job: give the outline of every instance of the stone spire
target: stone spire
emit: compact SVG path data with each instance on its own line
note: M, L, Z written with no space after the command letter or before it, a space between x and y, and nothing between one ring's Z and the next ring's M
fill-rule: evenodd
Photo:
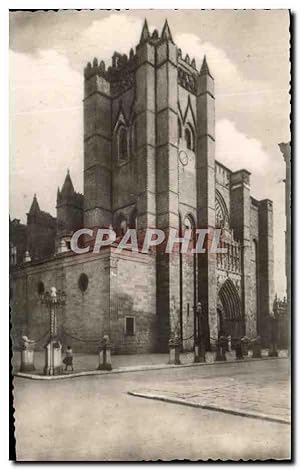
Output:
M74 188L70 175L69 169L68 169L66 177L64 183L62 187L61 194L62 197L67 197L74 194L75 192Z
M57 192L57 201L58 203L61 199L61 192L59 187L58 185Z
M168 22L166 18L162 31L162 36L161 34L162 39L171 41L173 44L173 40L172 36L168 23Z
M150 37L150 35L148 26L147 19L146 20L145 18L143 27L139 44L143 44L143 43L147 42L147 41Z
M32 204L30 208L29 214L32 215L36 214L40 212L40 208L37 200L36 194L34 194L34 196Z
M211 76L212 78L212 76L209 69L206 59L206 55L204 55L204 57L200 72L200 75L204 75L207 74Z

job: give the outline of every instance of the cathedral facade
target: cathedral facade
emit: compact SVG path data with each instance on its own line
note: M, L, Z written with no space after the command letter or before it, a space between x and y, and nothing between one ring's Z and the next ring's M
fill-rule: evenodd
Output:
M234 172L215 159L215 107L214 80L205 57L200 68L176 46L166 20L161 32L150 32L145 20L139 43L127 56L114 52L110 67L95 58L84 70L84 195L75 192L69 172L62 188L57 195L57 218L40 210L36 196L28 215L27 226L16 220L10 222L12 338L16 348L23 333L31 339L40 338L48 329L49 313L40 300L42 292L54 286L66 292L66 305L57 310L58 332L65 344L71 343L74 351L94 351L97 339L108 333L115 353L129 353L167 351L169 337L175 330L179 332L184 349L192 349L196 304L201 302L205 317L204 328L207 348L213 347L220 332L233 337L266 335L268 318L273 306L273 218L272 202L267 199L258 201L250 195L250 173L244 168ZM226 254L203 253L191 254L157 252L149 254L124 250L117 254L113 245L98 253L74 254L70 248L71 233L82 227L105 227L112 226L117 233L124 233L129 226L142 232L148 227L156 227L167 232L175 228L181 237L186 228L222 229L222 244L227 250ZM243 149L239 149L242 163Z

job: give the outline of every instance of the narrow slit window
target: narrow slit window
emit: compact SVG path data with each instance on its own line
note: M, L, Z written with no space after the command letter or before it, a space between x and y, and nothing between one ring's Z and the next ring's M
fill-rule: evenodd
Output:
M185 130L185 137L186 145L188 149L191 149L192 142L191 139L191 132L187 127Z
M128 160L128 145L127 132L125 128L123 127L122 126L119 130L119 155L119 159L122 163L123 162Z
M182 138L182 128L181 123L179 117L178 119L178 140Z

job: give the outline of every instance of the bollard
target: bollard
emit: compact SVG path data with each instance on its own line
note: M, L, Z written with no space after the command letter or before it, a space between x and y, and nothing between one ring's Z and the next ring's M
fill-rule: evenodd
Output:
M277 346L276 344L271 344L271 345L268 352L268 357L278 357L278 353Z
M200 340L200 347L198 343L194 345L194 363L197 363L206 362L205 347L204 342L202 337Z
M29 372L35 370L34 363L34 349L35 341L31 340L29 340L27 336L22 336L22 340L21 359L20 372Z
M231 336L230 334L227 338L228 342L228 352L231 352L232 350L232 343Z
M216 361L226 361L226 355L225 351L226 351L227 340L228 339L221 335L217 342L217 348Z
M194 346L194 363L199 363L200 361L199 350L199 346L200 345L196 344Z
M248 356L249 346L249 338L245 336L242 339L241 337L241 342L242 354L245 358L246 357Z
M258 337L254 339L251 341L252 347L252 353L253 351L252 357L255 358L260 358L262 357L261 352L261 338L259 335Z
M169 362L167 363L177 365L181 364L180 359L180 341L178 337L174 337L169 340Z
M104 335L101 343L99 347L99 364L97 370L105 370L110 371L112 370L111 357L111 349L108 335Z

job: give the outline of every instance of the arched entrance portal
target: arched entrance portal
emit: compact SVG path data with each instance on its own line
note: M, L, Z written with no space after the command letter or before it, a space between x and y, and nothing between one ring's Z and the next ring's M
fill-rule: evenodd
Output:
M244 332L244 322L243 318L242 313L241 303L238 291L233 283L230 279L227 279L221 287L218 294L218 304L217 308L218 316L218 330L219 336L222 335L228 336L229 335L233 338L239 338L243 336Z

